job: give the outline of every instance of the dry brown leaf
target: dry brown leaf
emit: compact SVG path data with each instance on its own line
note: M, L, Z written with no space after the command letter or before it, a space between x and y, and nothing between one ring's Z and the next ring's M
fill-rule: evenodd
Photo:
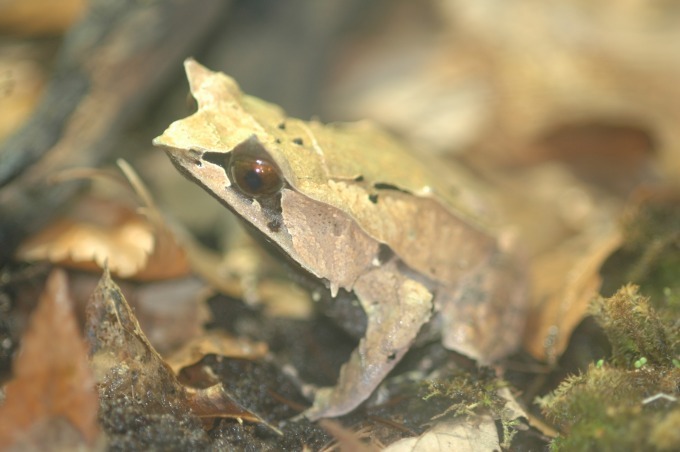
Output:
M33 261L46 260L64 266L94 271L103 268L106 262L113 273L121 277L142 280L169 279L187 275L189 271L186 255L174 234L163 222L162 218L153 205L146 204L145 215L121 200L126 197L116 198L86 197L72 207L67 216L60 218L35 235L27 239L19 248L16 255L19 260ZM80 170L62 178L85 177L102 180L111 175L91 170Z
M496 186L493 196L496 205L500 208L510 230L516 235L520 250L529 263L531 307L524 333L523 346L537 359L553 361L565 350L572 331L586 314L588 303L598 292L600 285L599 268L620 242L617 219L621 212L623 203L615 197L593 189L560 164L548 162L528 168L516 169L511 172L503 172L498 169L479 169L487 180L493 180Z
M472 58L483 61L486 68L477 76L486 78L492 91L488 125L493 134L482 134L481 139L499 144L505 153L511 148L521 149L522 145L563 124L592 120L631 121L644 126L654 134L662 150L662 170L675 178L680 172L680 161L675 150L680 139L676 126L680 113L680 91L676 82L680 73L680 56L675 45L680 36L676 25L678 10L658 2L626 2L605 1L596 3L563 1L546 3L539 0L509 3L496 3L487 0L471 3L459 0L436 2L444 19L449 21L453 39L465 43L458 56L464 60ZM502 22L497 21L500 14L505 18Z
M148 223L131 209L123 205L109 201L85 199L76 206L71 217L57 220L37 234L25 241L17 252L17 259L31 261L46 260L61 265L95 271L103 266L107 260L113 272L123 277L133 276L143 267L154 246L154 238L152 229Z
M532 262L533 300L539 304L532 307L525 332L524 346L534 357L554 363L567 346L572 332L586 315L590 301L598 294L601 282L599 271L602 264L621 244L621 235L617 230L606 230L595 231L596 236L582 235L572 240L536 259Z
M265 357L268 352L268 347L266 343L260 342L254 342L241 338L236 338L220 330L209 330L202 335L193 339L171 356L167 358L167 362L177 375L184 368L196 364L207 355L211 354L231 358L255 360Z
M14 34L25 35L37 35L63 33L82 15L88 2L84 0L61 0L57 2L46 0L4 0L0 5L0 30Z
M72 303L69 295L66 274L56 269L48 278L46 287L23 338L22 348L14 363L14 378L7 384L4 404L0 408L0 449L13 445L18 448L31 446L41 450L63 447L94 447L100 433L97 421L99 403L87 357L87 348L82 338L73 313ZM37 438L48 442L36 443ZM59 443L62 438L67 444ZM54 427L56 421L59 425Z
M654 179L655 145L651 132L638 125L626 124L612 124L592 122L586 123L567 124L554 130L542 137L526 150L523 160L529 162L552 160L562 163L581 179L596 187L600 187L624 197L629 194L637 187Z
M262 425L279 435L283 435L280 430L253 412L244 407L231 396L222 384L216 384L204 389L198 389L189 387L185 388L188 403L194 413L198 416L205 419L222 418L236 419L240 422L245 421L257 423Z
M650 133L661 152L661 164L657 167L674 181L680 173L680 157L676 151L680 137L676 126L680 117L680 91L676 82L680 73L680 55L676 47L680 35L677 28L678 10L662 2L575 2L566 0L551 2L536 0L513 2L446 0L412 4L403 1L401 11L384 16L388 19L372 28L372 36L379 29L379 37L348 49L349 58L339 59L343 64L334 71L335 93L329 103L339 117L370 117L389 125L420 149L446 151L474 148L497 160L515 159L528 150L530 144L565 125L589 123L635 126ZM429 7L435 10L434 14L422 13Z
M197 390L183 386L178 380L170 367L150 344L128 304L117 285L111 279L109 273L105 272L90 301L87 311L87 336L90 342L93 368L103 399L119 398L135 400L142 396L148 414L153 415L164 414L192 413L198 417L209 418L219 417L245 420L261 423L278 433L278 430L268 424L257 415L243 407L219 384L206 389Z
M11 47L5 45L0 48L0 106L0 142L20 126L29 116L40 98L46 79L46 73L35 60L40 52L25 45L18 45ZM0 10L0 18L3 14Z
M164 356L175 351L192 338L202 333L205 324L211 320L211 315L205 298L213 294L205 286L204 282L194 276L182 278L150 282L121 281L121 289L133 309L138 320L152 345ZM76 271L69 273L72 294L77 306L76 310L80 320L84 320L85 308L101 276L93 273Z

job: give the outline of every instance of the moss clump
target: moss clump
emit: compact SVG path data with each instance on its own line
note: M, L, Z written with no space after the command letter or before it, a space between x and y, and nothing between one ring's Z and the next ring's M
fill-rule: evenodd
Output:
M456 416L486 413L499 414L507 401L497 394L497 390L508 385L502 381L487 374L475 375L462 373L445 379L428 380L426 384L425 393L422 398L426 400L445 398L450 404L449 408L442 415L451 413Z
M557 426L563 434L551 444L554 450L680 450L679 417L677 406L680 395L680 367L676 364L680 353L677 323L660 316L647 299L639 294L637 287L628 284L610 298L600 298L594 302L592 312L612 343L613 354L609 364L591 365L585 373L568 378L552 393L538 401L547 418Z
M516 432L514 427L516 423L513 410L505 410L508 399L502 395L502 390L507 387L507 383L495 376L494 372L486 372L484 368L479 371L473 374L467 373L460 373L447 378L431 380L426 381L422 396L424 400L439 403L444 403L447 407L442 413L432 418L433 420L450 415L455 417L460 416L473 416L481 414L488 414L494 419L501 422L502 430L501 447L508 448Z
M550 421L554 423L563 434L552 443L552 450L595 450L600 451L613 450L671 450L680 448L680 442L673 442L677 435L677 424L673 425L673 419L677 416L669 409L674 405L672 398L677 398L677 383L680 379L680 369L670 369L661 372L651 366L637 370L626 370L606 365L599 368L591 366L586 373L570 378L551 394L539 400L539 404ZM661 397L657 394L664 394L670 398Z
M612 346L612 358L615 363L627 367L631 366L640 367L640 363L663 366L670 366L674 357L680 352L671 327L665 324L650 303L649 299L640 295L636 286L628 285L622 288L613 296L609 298L600 297L591 304L591 312L595 317L596 321L602 326Z

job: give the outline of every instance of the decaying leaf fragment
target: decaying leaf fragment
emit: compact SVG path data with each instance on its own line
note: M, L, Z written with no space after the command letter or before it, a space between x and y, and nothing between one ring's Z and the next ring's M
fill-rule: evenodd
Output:
M261 342L252 342L245 339L235 338L220 330L209 330L204 334L193 339L166 360L175 373L178 374L184 368L196 364L207 355L212 354L231 358L252 359L262 358L268 353L268 348L266 344Z
M66 273L56 269L48 278L46 287L38 305L32 315L28 329L23 337L22 347L14 363L14 378L7 384L5 401L0 407L0 449L10 448L44 450L58 448L95 448L101 432L97 423L98 399L94 386L94 379L88 363L86 347L79 330L68 291Z
M588 313L589 302L598 294L601 282L599 271L602 264L621 243L621 235L615 230L602 231L598 230L593 234L583 234L538 258L532 263L533 280L533 297L536 304L529 315L524 338L524 346L534 357L554 363L566 348L573 331Z
M77 169L60 173L57 181L87 178L100 183L105 181L110 192L112 180L118 190L114 190L114 197L89 196L82 199L65 215L22 243L17 253L17 259L31 261L46 260L60 265L89 270L99 270L107 263L112 272L122 277L143 280L169 279L187 275L189 271L186 254L176 236L155 206L152 198L137 175L123 160L118 163L134 190L134 195L123 179L106 172L90 169ZM136 206L121 200L131 195Z
M111 279L109 273L105 272L89 303L87 313L87 335L91 348L91 358L102 401L102 411L126 409L131 417L142 415L135 411L141 405L144 409L143 414L150 423L155 418L175 417L178 423L176 427L194 425L193 435L200 429L198 418L205 417L211 418L223 417L267 424L260 417L243 407L229 395L221 384L205 389L188 388L179 383L172 370L151 345L142 331L133 313L118 287Z
M461 419L441 421L437 423L419 437L403 439L392 444L384 450L388 452L419 452L442 451L456 451L471 452L500 450L500 445L494 420L489 415L480 415L470 419Z

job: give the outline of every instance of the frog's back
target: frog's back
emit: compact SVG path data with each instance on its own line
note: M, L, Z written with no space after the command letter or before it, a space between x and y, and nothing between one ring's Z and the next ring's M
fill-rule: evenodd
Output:
M302 144L297 148L281 148L282 159L289 163L301 158L319 160L312 166L323 170L302 176L291 173L291 184L306 196L331 205L349 214L370 236L389 247L412 269L438 283L453 284L463 275L485 262L495 249L495 240L481 221L476 197L465 197L466 190L450 191L451 181L444 181L442 173L432 169L430 162L408 150L391 136L369 122L347 123L327 125L290 120L285 129L299 132Z

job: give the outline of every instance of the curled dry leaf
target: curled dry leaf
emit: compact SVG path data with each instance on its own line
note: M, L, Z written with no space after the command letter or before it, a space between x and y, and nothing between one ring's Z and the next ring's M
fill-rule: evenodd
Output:
M244 407L233 399L233 398L221 384L217 384L204 389L185 388L188 403L194 413L198 416L204 419L219 418L225 418L236 419L242 421L254 422L265 426L278 435L283 435L280 430L253 412Z
M142 196L143 213L122 201L129 192L118 198L87 197L80 200L67 214L21 244L17 252L17 259L30 261L45 260L61 265L88 270L99 270L107 263L112 272L121 277L142 280L150 280L174 278L188 274L189 268L184 250L148 196ZM111 174L90 170L73 170L69 173L62 173L61 180L77 177L87 177L100 181L111 178ZM134 180L139 194L141 182Z
M17 253L18 259L30 261L45 260L62 265L89 270L95 270L102 267L107 260L115 273L123 277L132 276L142 268L153 248L154 240L152 227L132 209L114 202L91 199L84 199L75 207L70 218L59 219L40 232L23 243Z
M97 424L98 398L94 386L94 379L88 363L86 347L79 330L68 291L66 273L56 270L48 278L45 290L32 316L13 367L14 377L7 385L5 401L0 407L0 448L14 447L41 450L59 448L94 447L101 433Z
M231 358L248 359L252 360L264 358L268 351L267 345L262 342L254 342L241 338L236 338L220 330L209 330L202 335L193 339L166 360L175 373L178 374L183 368L194 365L203 359L207 355L212 354Z
M87 336L90 342L92 363L103 403L116 405L141 398L148 416L170 415L181 418L198 420L193 416L204 418L224 417L261 423L278 433L278 430L264 422L260 417L243 407L229 395L221 384L205 389L193 389L183 386L178 380L170 367L149 343L133 313L117 285L110 278L109 272L105 272L89 303L87 310Z

